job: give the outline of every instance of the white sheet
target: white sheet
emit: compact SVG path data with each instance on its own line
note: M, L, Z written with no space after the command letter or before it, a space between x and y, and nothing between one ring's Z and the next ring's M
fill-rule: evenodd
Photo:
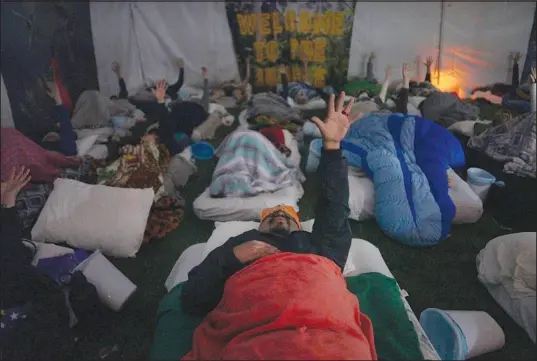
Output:
M384 261L380 252L377 247L364 240L358 239L353 239L350 251L349 258L354 265L354 269L345 274L346 277L357 276L364 273L373 272L377 272L393 279L393 275ZM183 252L174 266L167 279L165 285L166 289L169 291L176 285L188 279L188 273L192 268L200 263L208 253L207 251L217 247L216 243L220 244L220 240L212 237L214 241L211 246L209 242L193 245ZM412 323L418 335L421 350L423 355L426 360L440 360L439 356L425 334L417 318L406 300L407 295L406 291L402 290L400 295L409 319ZM251 227L253 222L232 222L237 225L235 235L242 233L250 226ZM312 221L303 222L304 229L309 228L311 231ZM250 225L239 225L239 223L247 223ZM225 237L227 237L229 232L225 232Z
M220 84L224 81L238 77L238 70L225 8L225 2L130 2L90 2L90 8L93 38L100 90L107 96L117 94L118 90L117 80L111 69L112 62L116 60L120 62L128 91L132 94L142 86L159 79L164 79L171 83L177 82L178 72L175 62L179 57L185 60L185 84L201 87L203 83L200 67L205 65L209 70L209 85Z

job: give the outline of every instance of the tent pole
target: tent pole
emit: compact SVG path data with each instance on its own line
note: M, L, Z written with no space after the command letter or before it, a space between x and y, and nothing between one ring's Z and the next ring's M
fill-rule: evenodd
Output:
M437 84L440 84L440 73L442 56L441 56L443 49L443 29L444 19L445 1L443 0L441 2L441 17L440 21L439 38L438 50L437 63Z

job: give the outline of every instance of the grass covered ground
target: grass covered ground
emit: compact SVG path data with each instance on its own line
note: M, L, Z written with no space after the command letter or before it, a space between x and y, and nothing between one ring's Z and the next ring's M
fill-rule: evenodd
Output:
M460 310L482 310L488 312L504 329L506 336L506 345L502 350L481 358L511 360L536 359L535 347L526 334L494 301L483 286L478 282L475 261L476 256L489 240L504 233L486 213L477 224L454 226L450 239L432 248L420 249L405 247L383 235L374 221L360 223L351 221L354 237L367 240L379 248L387 264L402 288L409 293L408 302L418 316L425 309L431 307ZM209 185L215 164L215 160L198 163L198 172L192 177L182 193L186 200L185 218L180 227L162 239L143 246L135 259L114 259L114 264L138 286L138 290L120 313L109 312L101 320L95 320L96 325L89 336L80 340L82 352L77 356L81 359L99 359L99 353L103 348L117 345L118 351L109 355L108 359L139 360L147 359L156 323L156 312L159 301L165 293L164 282L177 259L188 246L207 240L213 229L213 222L199 220L192 211L192 202ZM302 220L311 220L318 190L317 175L310 175L304 184L305 194L300 203L300 215ZM217 145L232 128L221 127L213 144ZM307 155L303 153L303 164Z

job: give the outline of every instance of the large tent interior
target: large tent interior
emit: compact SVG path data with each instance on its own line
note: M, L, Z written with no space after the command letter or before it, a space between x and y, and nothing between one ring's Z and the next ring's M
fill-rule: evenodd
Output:
M316 144L322 144L311 117L326 117L327 101L284 97L279 85L285 71L290 74L289 92L297 84L320 94L329 94L328 85L353 97L361 115L341 142L349 164L349 222L353 239L343 274L360 308L373 323L375 356L381 359L535 359L535 228L536 204L535 48L537 12L535 2L498 1L492 2L366 2L354 1L312 1L118 2L96 1L1 2L2 228L2 274L40 274L36 279L1 278L20 291L14 298L2 289L2 336L13 359L179 359L189 352L189 359L210 358L202 346L212 321L196 321L181 313L180 288L189 283L188 271L230 238L257 227L263 209L286 204L297 210L304 230L319 213L317 202L326 190L325 177L315 171ZM183 144L180 152L169 150L159 105L159 80L176 85L180 68L185 80L165 103L173 115L176 103L196 104L205 115L201 121L169 136L174 145ZM401 135L412 137L413 146L393 152L401 177L400 195L387 195L376 159L405 146L404 141L385 143L391 128L364 125L397 120L405 121ZM260 328L231 336L215 358L272 358L279 344L254 343L263 333ZM426 318L424 310L446 316L448 310L485 311L494 325L473 324L473 335L468 334L448 317ZM448 175L439 192L448 195L451 213L435 203L438 183L419 164L426 157L429 162L446 164ZM30 182L19 191L14 206L6 203L11 167L30 168ZM8 209L16 209L20 222L15 225L18 242L34 253L28 262L13 258ZM281 349L280 358L344 358L345 353L323 354L313 340L310 353ZM401 68L405 67L411 76L407 115L394 109L405 86ZM392 302L383 282L366 283L373 272L395 280L397 299ZM45 177L45 163L57 158L76 163L51 177ZM64 153L64 121L71 119L75 153ZM411 199L411 191L429 195L435 211L415 216L425 200ZM310 63L315 85L301 83L301 65ZM470 168L493 178L487 183L471 182ZM387 97L378 96L388 65L391 70ZM386 217L396 219L403 213L411 220L396 230ZM243 188L231 173L250 172ZM250 78L243 84L246 63L252 63ZM62 121L53 103L70 113ZM351 277L368 289L352 290ZM42 306L52 317L33 317ZM58 304L57 293L67 292L66 304ZM121 96L117 78L123 79L127 96ZM228 195L214 191L216 184L231 191ZM335 298L323 307L340 309ZM362 153L343 147L345 139ZM179 121L192 124L190 112ZM286 326L305 333L306 326ZM277 137L262 131L277 128ZM229 280L223 298L232 293ZM422 176L421 189L412 183ZM23 292L17 282L31 285ZM234 179L221 182L220 173ZM250 304L246 313L262 307ZM219 100L232 97L232 106ZM253 155L244 148L259 147ZM461 331L467 338L452 336ZM429 156L416 154L422 148Z

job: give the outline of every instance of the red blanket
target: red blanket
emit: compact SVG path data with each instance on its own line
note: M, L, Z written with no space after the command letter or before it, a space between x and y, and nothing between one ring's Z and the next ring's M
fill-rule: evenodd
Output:
M259 260L235 274L227 281L221 302L205 319L195 331L193 338L193 349L182 360L253 359L333 359L376 360L377 356L374 344L373 329L370 319L360 312L357 298L347 290L346 283L339 268L327 258L309 254L279 253Z

